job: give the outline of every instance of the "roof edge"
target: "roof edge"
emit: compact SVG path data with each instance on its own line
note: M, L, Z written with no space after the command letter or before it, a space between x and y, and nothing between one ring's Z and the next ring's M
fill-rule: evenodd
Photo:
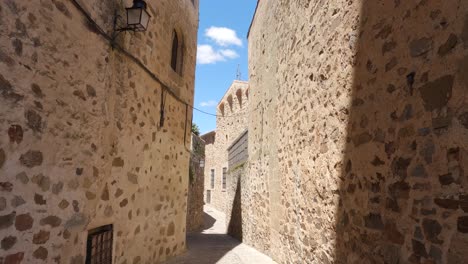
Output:
M249 39L250 33L255 19L258 9L260 1L261 0L257 0L257 4L255 9L254 14L251 21L248 31L246 38Z
M249 85L249 82L248 81L234 80L225 92L224 94L219 101L217 105L218 108L219 106L224 100L226 96L231 89L235 83L237 83Z
M204 136L208 135L212 133L216 133L216 130L212 130L212 131L207 132L199 136L200 138Z

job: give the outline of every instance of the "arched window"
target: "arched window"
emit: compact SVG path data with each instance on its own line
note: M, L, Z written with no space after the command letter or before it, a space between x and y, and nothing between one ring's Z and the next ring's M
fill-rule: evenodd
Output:
M182 75L183 63L183 56L184 56L183 52L184 48L183 41L180 35L174 29L173 34L172 50L171 61L171 68L180 75Z
M236 93L236 94L240 107L242 107L242 90L240 89L238 89Z
M220 110L222 115L224 116L225 112L224 111L224 103L221 103L219 107L219 111Z
M233 100L232 95L229 95L227 99L231 112L232 111L233 105Z

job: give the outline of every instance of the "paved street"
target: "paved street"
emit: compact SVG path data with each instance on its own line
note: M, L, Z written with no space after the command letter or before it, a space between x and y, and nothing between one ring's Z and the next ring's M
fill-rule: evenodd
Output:
M168 261L164 264L251 264L276 264L270 258L249 246L243 244L227 235L226 236L225 219L224 214L210 207L204 206L205 216L205 230L200 233L189 234L187 238L188 251L184 254Z

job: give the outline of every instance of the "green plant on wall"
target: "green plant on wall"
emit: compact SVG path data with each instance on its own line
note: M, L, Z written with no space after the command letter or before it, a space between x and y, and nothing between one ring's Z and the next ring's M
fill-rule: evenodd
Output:
M229 170L229 173L231 173L243 168L244 168L244 167L246 163L247 162L243 162L243 163L237 165L233 168Z
M192 133L198 136L200 135L200 133L199 128L197 124L193 123L192 126Z
M193 151L195 155L201 157L199 156L204 157L204 146L197 138L194 143Z

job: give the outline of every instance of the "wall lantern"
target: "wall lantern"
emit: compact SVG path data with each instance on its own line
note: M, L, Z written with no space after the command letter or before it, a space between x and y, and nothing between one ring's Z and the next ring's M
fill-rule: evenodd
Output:
M147 3L143 0L133 0L133 6L129 8L126 8L127 16L126 26L118 28L117 25L117 21L120 16L117 15L114 21L114 39L120 32L127 31L142 32L146 31L151 17L147 11Z
M130 8L126 8L127 12L127 27L131 30L138 32L146 31L149 21L151 17L147 11L147 5L145 1L141 0L134 0L133 2L133 6Z

